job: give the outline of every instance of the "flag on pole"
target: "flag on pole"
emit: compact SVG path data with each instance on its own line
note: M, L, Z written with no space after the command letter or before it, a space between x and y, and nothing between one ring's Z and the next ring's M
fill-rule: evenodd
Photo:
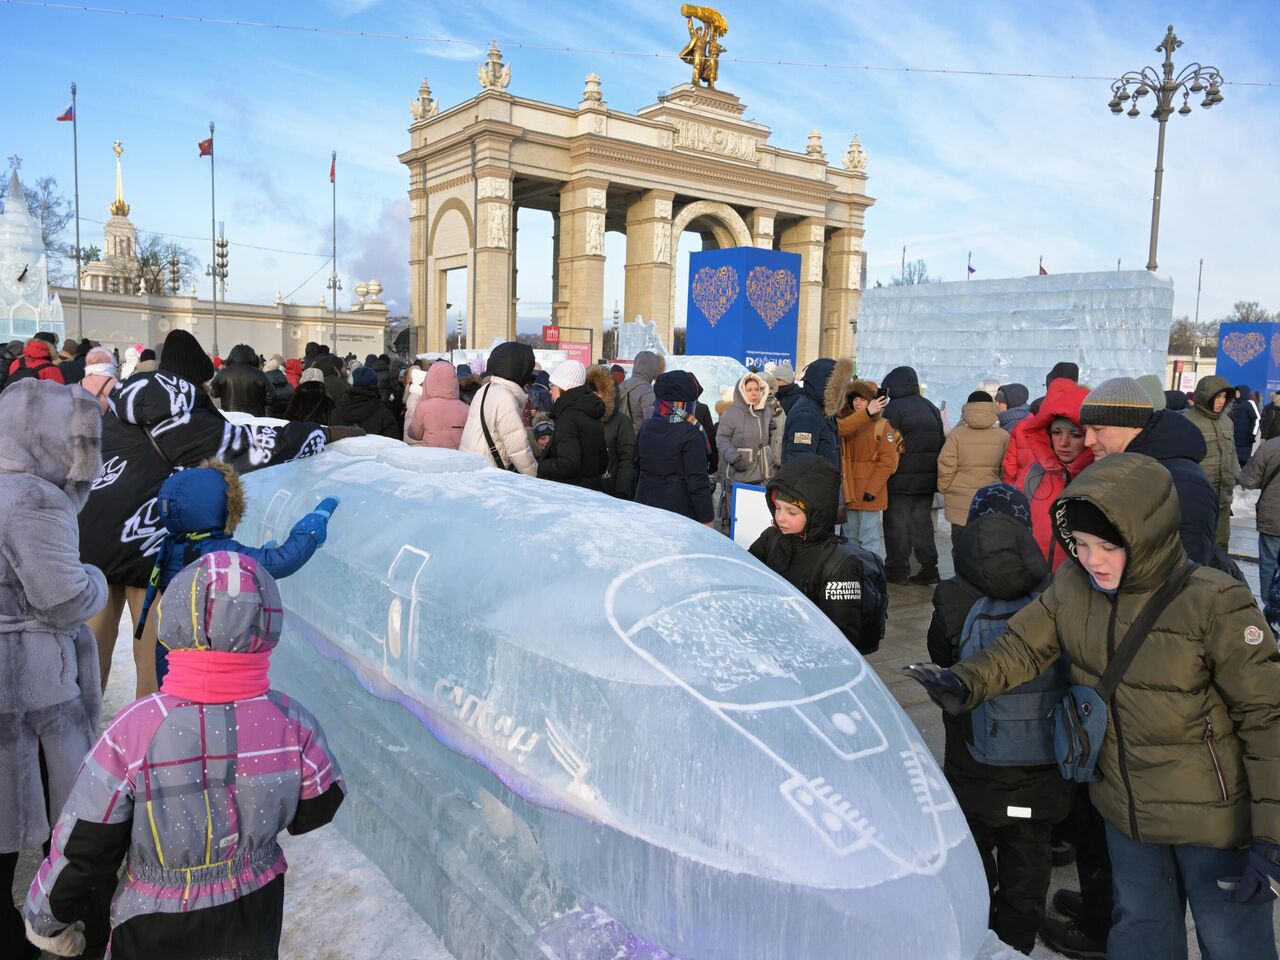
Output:
M336 152L331 159L331 167L329 173L329 179L331 183L335 183L336 163Z
M75 120L74 104L73 100L67 107L63 113L56 117L56 121L62 121L71 122Z
M199 156L202 157L213 157L213 138L211 137L198 142Z
M967 274L972 274L976 273L976 269L972 265L971 261L972 257L971 251L968 255Z
M1043 267L1043 256L1041 256L1039 260L1039 275L1043 276L1048 274L1047 270Z

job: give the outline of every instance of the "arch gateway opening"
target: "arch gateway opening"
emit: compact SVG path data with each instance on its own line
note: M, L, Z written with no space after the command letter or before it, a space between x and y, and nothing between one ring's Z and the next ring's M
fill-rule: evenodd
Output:
M597 75L589 75L576 108L523 99L508 92L512 70L494 44L480 70L481 90L474 98L443 111L424 80L412 107L411 147L399 157L409 171L411 312L419 350L444 350L449 322L444 280L448 271L466 266L469 287L463 309L475 347L516 336L517 300L518 209L547 210L552 220L551 323L593 330L598 345L611 304L605 304L605 236L612 231L625 236L624 318L654 320L665 343L671 345L678 299L675 258L682 231L698 233L704 249L753 246L801 254L797 356L801 364L821 355L852 355L855 343L865 212L875 201L866 195L866 156L855 138L839 167L829 163L816 130L802 152L770 145L770 127L743 118L745 107L732 92L685 83L633 114L608 109Z

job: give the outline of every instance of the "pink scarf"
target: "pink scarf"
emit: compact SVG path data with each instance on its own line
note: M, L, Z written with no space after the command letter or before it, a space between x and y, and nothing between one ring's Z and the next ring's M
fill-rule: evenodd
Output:
M226 703L264 695L270 687L268 678L270 651L254 653L234 653L212 650L196 650L185 649L168 651L168 671L161 688L164 693L199 703Z

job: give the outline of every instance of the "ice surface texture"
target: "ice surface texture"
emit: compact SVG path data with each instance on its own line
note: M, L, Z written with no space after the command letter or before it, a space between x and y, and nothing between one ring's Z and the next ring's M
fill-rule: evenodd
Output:
M928 397L936 403L945 399L956 423L963 400L985 379L1026 384L1032 398L1043 396L1045 375L1059 360L1078 363L1081 383L1093 385L1115 376L1164 375L1173 299L1173 281L1146 271L1108 271L918 285L867 290L860 301L857 346L858 375L879 381L895 366L914 366Z
M351 794L339 815L339 827L380 866L459 958L737 960L976 957L985 940L988 903L983 871L957 804L919 733L858 654L808 600L721 535L673 514L484 467L478 457L367 438L340 441L320 455L244 476L248 506L241 530L250 541L282 540L294 522L326 495L342 497L325 545L299 574L280 582L288 628L273 660L272 684L298 697L319 717L343 765Z

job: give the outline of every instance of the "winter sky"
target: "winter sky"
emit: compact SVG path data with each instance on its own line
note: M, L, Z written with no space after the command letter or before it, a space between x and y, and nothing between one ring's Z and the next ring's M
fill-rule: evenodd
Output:
M388 39L178 21L1 0L0 155L20 154L25 178L52 174L71 193L71 125L54 122L78 82L82 242L98 244L114 189L112 141L124 141L124 192L138 228L177 236L207 262L210 230L208 161L196 157L210 120L217 122L218 216L234 244L231 251L229 297L270 303L278 290L300 303L317 303L324 292L330 236L329 152L338 150L339 271L348 296L358 279L381 278L393 311L407 311L407 175L395 156L408 146L409 105L424 75L445 109L478 93L476 67L495 38L512 68L511 94L571 106L579 101L585 73L599 73L609 108L632 112L688 78L689 69L673 57L687 37L678 2L645 3L479 0L460 5L391 0L206 4L129 0L127 10L474 41L470 43ZM1034 274L1041 254L1049 272L1141 268L1146 261L1157 123L1110 114L1108 81L975 76L739 63L721 63L719 86L742 97L748 117L772 127L772 144L803 151L810 128L821 129L828 157L836 164L855 131L870 156L868 191L878 201L866 217L869 284L895 276L903 250L947 280L962 280L970 250L978 279ZM721 0L729 58L1107 77L1161 61L1154 49L1171 21L1184 44L1174 62L1215 64L1231 82L1280 83L1274 42L1280 17L1275 0L1152 3L827 0ZM1169 121L1159 263L1176 282L1175 316L1194 312L1198 260L1205 258L1201 319L1217 318L1241 298L1280 311L1280 189L1280 86L1227 85L1223 104ZM520 215L521 328L544 322L550 298L550 216L531 210ZM606 310L622 298L625 239L607 237ZM679 249L682 263L699 242L687 234ZM549 45L602 52L536 50Z

